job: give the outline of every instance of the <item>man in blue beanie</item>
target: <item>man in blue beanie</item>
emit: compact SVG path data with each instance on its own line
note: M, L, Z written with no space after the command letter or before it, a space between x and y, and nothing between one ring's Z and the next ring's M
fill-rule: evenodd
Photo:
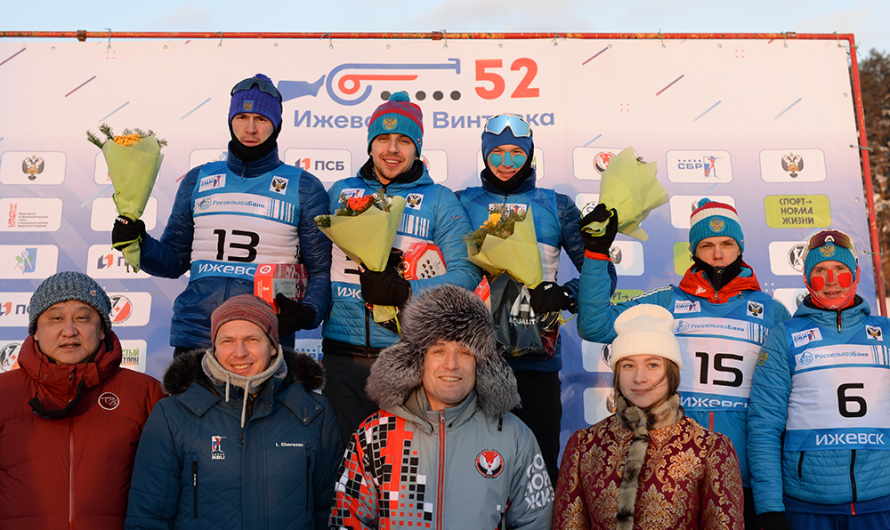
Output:
M754 513L748 462L745 453L749 396L752 378L759 351L771 328L789 318L788 311L782 304L763 292L752 268L742 260L745 242L737 211L732 205L703 198L697 204L690 217L689 248L693 262L678 285L659 288L619 304L611 305L607 287L606 265L609 261L609 251L617 232L616 210L608 211L608 205L600 204L581 221L581 227L595 221L609 221L606 233L598 238L582 231L587 252L581 272L578 327L581 337L590 341L607 343L615 340L614 322L622 312L638 304L655 304L670 310L676 321L674 333L680 344L684 361L679 386L686 414L707 429L725 434L734 445L739 459L745 496L745 526L747 530L759 529Z
M320 181L314 176L296 167L286 165L279 159L277 139L282 127L282 97L268 76L257 74L238 83L232 88L228 122L231 139L226 160L194 167L182 180L164 233L159 240L146 233L142 221L118 217L112 233L112 243L140 240L142 269L154 276L177 278L190 269L189 285L175 300L170 341L176 355L190 350L211 347L210 319L211 311L233 296L253 293L256 263L305 264L309 280L304 298L298 303L279 295L279 332L284 346L293 346L294 331L317 328L327 311L330 301L330 265L331 243L315 226L313 217L328 213L327 195Z
M856 248L848 235L838 229L824 229L809 238L804 259L804 283L809 293L791 319L774 327L760 352L751 388L748 421L747 449L755 507L763 530L847 528L852 530L890 528L890 411L886 405L890 399L890 362L885 337L890 331L890 319L871 314L869 303L856 294L860 276Z
M422 110L403 92L396 92L371 115L367 137L368 160L359 170L356 176L336 182L329 190L331 214L339 207L341 193L351 197L361 197L383 191L386 195L406 197L407 203L395 240L389 266L382 272L371 271L350 260L338 247L334 246L331 271L331 309L324 322L322 348L327 377L324 393L336 414L344 444L363 420L379 408L365 393L365 386L370 370L380 351L398 341L397 329L375 322L367 304L403 307L410 298L438 285L449 283L473 290L480 280L478 269L467 260L467 249L461 237L472 230L463 209L452 191L433 181L420 157L423 146ZM407 280L401 274L402 254L410 251L414 245L436 245L441 252L447 272L431 277Z
M559 286L557 280L561 249L565 250L578 272L584 261L585 248L579 232L580 211L570 197L548 189L537 187L532 129L521 116L510 114L501 114L488 119L481 137L484 168L480 174L481 186L468 188L457 193L474 229L481 226L495 208L506 205L523 210L532 209L536 236L541 252L544 281L529 293L531 305L535 315L547 315L554 335L558 332L557 311L577 312L578 277ZM555 480L558 474L562 406L559 372L562 367L560 339L557 334L549 356L525 350L520 352L510 351L507 361L515 373L522 405L513 411L535 434L550 476ZM610 269L612 291L615 284L614 265Z

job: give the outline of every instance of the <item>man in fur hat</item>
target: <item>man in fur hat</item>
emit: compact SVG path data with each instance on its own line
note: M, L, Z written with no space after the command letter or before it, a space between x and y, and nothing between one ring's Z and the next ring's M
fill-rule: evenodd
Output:
M494 325L490 311L478 297L462 288L447 284L430 290L409 305L403 314L401 341L383 351L372 368L367 387L368 394L382 409L365 420L351 438L337 476L335 499L329 522L330 529L411 526L431 528L496 528L504 524L511 528L549 528L552 511L553 488L537 443L530 430L509 411L518 403L516 380L507 362L497 354Z

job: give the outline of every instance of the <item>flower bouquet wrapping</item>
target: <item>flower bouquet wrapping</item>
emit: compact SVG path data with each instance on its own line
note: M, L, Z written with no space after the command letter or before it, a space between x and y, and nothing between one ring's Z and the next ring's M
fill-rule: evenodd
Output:
M341 206L337 208L333 214L314 217L316 226L353 261L373 271L382 272L387 265L398 226L407 203L405 198L400 196L390 197L381 192L375 194L358 197L348 197L342 193L339 199ZM375 305L373 309L375 322L384 322L394 319L398 311L396 307Z
M497 351L504 357L528 360L546 360L553 357L559 332L560 312L534 313L530 303L530 291L542 283L543 275L541 260L535 232L532 208L523 212L505 205L491 208L489 218L477 230L464 236L468 249L468 259L491 275L490 279L485 277L476 291L486 302L491 310L496 328Z
M522 212L505 205L491 208L489 218L475 231L464 236L468 251L468 258L471 262L493 275L505 272L532 290L543 281L543 274L540 255L535 232L532 208Z
M88 140L102 149L114 190L113 199L119 215L126 217L134 221L140 218L144 211L157 177L163 157L159 150L167 144L165 140L156 138L152 130L145 132L137 128L133 130L125 129L122 135L115 136L110 126L103 123L98 130L106 137L104 141L90 131L87 131ZM119 243L114 246L122 250L128 267L132 266L136 273L140 268L140 239Z
M617 211L618 219L618 231L642 241L648 240L648 235L640 226L652 210L668 202L669 195L656 178L657 164L644 162L635 155L633 147L630 146L611 158L608 167L602 176L600 187L599 202ZM594 236L599 236L603 234L609 219L605 221L590 223L583 229Z

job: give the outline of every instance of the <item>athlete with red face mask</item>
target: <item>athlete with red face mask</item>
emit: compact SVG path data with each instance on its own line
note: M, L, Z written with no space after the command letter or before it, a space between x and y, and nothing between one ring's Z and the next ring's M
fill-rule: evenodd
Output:
M809 239L804 262L804 281L809 293L792 318L774 327L760 353L752 384L748 413L747 453L757 519L764 530L845 528L852 529L890 528L890 352L884 337L890 330L890 318L871 315L869 304L856 294L860 276L856 248L848 235L836 229L820 230Z

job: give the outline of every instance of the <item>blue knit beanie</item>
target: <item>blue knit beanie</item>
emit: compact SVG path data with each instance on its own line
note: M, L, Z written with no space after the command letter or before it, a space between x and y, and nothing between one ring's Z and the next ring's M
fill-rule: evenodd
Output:
M711 237L731 237L738 243L741 252L744 252L744 237L735 208L728 204L712 201L707 198L702 198L690 217L690 231L689 235L690 251L694 256L698 244L704 239Z
M40 315L54 305L63 302L75 300L85 303L93 307L103 319L106 331L111 331L112 325L109 314L111 310L111 302L105 291L100 287L96 281L83 273L72 271L63 271L49 277L40 284L33 294L30 300L28 333L32 336L36 333L38 319Z
M485 131L482 135L482 151L486 166L488 165L488 155L497 147L504 145L515 145L523 149L530 158L534 156L532 152L533 146L533 141L531 136L527 137L515 137L511 128L508 125L500 134L496 134Z
M276 129L277 129L282 120L282 106L280 97L276 97L260 90L257 84L253 84L248 90L243 90L233 93L231 99L228 121L230 124L235 115L242 113L254 113L263 116L271 121ZM249 78L239 83L240 84L251 79L261 80L273 84L270 78L262 74L256 74L253 78Z
M404 92L397 92L392 94L387 102L379 105L372 115L370 120L367 139L369 155L371 150L371 143L377 136L385 134L401 134L411 138L415 145L418 157L420 157L423 140L423 133L422 112L419 106L410 102L410 97Z
M808 251L805 257L804 268L805 278L809 282L813 268L819 263L826 261L836 261L841 263L847 267L853 275L853 280L856 281L857 265L857 259L851 250L836 244L830 241L826 241L822 246Z

